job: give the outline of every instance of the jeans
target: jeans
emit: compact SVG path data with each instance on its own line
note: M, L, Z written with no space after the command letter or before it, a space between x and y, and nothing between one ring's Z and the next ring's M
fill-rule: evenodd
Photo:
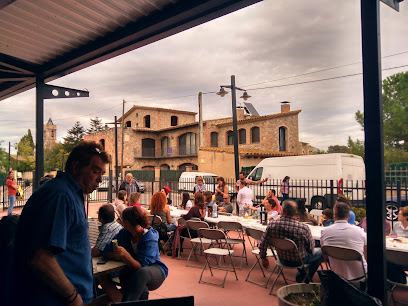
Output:
M313 281L313 277L323 260L323 258L322 253L320 248L315 248L313 252L308 254L305 258L302 259L304 264L309 264L309 270L308 268L309 273L310 281ZM292 266L296 266L300 264L295 262L289 261L282 259L278 259L285 265ZM302 269L298 269L299 272L303 277L304 273Z
M159 267L153 265L151 266L146 266L132 273L131 277L128 280L124 287L124 294L121 302L131 301L148 300L149 290L154 290L160 287L165 280L165 276L163 272Z
M9 215L13 212L13 208L16 201L16 196L14 195L8 195L9 204L8 211L8 215Z
M172 246L174 238L174 232L176 231L177 227L175 224L168 224L167 227L167 232L173 232L170 237L169 240L170 238L170 247Z

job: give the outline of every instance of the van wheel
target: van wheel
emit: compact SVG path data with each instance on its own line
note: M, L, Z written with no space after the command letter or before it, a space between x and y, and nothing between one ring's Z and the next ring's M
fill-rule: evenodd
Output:
M327 201L324 197L318 196L316 196L311 199L311 203L312 209L315 209L322 210L326 208L327 208Z

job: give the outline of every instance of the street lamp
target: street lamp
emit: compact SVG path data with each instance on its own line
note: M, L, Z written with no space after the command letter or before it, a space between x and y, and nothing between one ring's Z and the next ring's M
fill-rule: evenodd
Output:
M237 124L236 103L236 90L244 91L243 95L239 98L243 98L245 101L252 96L248 95L247 91L241 88L235 86L235 76L231 74L231 85L221 85L220 87L220 91L216 94L222 97L229 93L224 89L227 88L231 89L232 99L232 107L233 129L233 138L234 152L235 170L236 180L239 180L239 161L238 138Z

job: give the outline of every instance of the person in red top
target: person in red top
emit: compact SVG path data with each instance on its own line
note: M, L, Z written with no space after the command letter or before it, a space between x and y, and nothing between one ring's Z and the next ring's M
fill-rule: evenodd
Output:
M9 207L8 208L8 215L10 215L12 213L13 209L16 199L16 194L18 187L14 180L14 172L10 171L9 171L6 182L6 184L8 192Z
M277 197L276 196L276 191L274 189L270 189L267 194L265 198L263 199L266 200L268 199L266 198L271 198L275 201L277 205L273 208L273 210L277 211L279 214L281 210L281 206L279 201Z

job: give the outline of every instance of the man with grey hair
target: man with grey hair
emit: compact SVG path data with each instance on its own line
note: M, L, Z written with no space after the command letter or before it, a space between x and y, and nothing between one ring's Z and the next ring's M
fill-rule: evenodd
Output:
M350 208L347 203L337 202L334 207L334 216L335 222L334 224L323 229L321 233L321 245L331 245L342 246L355 249L362 255L365 270L367 270L367 264L364 255L364 248L366 244L366 236L363 229L347 222L350 216ZM345 278L345 279L350 280L356 279L364 276L364 272L361 263L357 261L346 262L332 258L330 258L330 265L333 271Z
M119 190L125 190L127 193L127 198L129 198L130 194L134 192L139 192L139 189L137 185L135 179L134 181L133 176L131 173L127 173L125 177L125 181L121 183Z
M277 220L272 220L269 224L263 236L259 247L262 264L266 270L269 266L269 262L266 256L267 249L269 245L270 237L284 238L291 239L297 245L300 256L305 264L309 264L309 277L312 282L313 276L323 260L322 254L320 248L315 248L315 243L310 230L308 226L296 220L297 208L296 202L292 200L285 200L283 203L281 213L281 218ZM297 266L300 264L298 255L294 252L279 250L277 252L280 261L284 264L290 266ZM295 280L298 282L302 282L305 277L304 270L299 270Z

